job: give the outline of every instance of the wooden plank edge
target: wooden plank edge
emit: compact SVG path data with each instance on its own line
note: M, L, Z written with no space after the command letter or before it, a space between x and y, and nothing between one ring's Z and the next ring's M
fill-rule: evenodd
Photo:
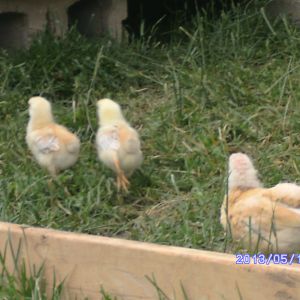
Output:
M97 236L59 231L50 229L38 228L0 222L0 250L3 254L8 239L15 250L21 240L20 260L24 260L29 269L44 264L44 272L45 278L49 285L52 285L54 271L58 282L64 280L65 291L64 299L83 299L87 297L91 299L99 299L101 286L110 294L126 300L141 299L158 299L157 292L151 280L155 280L159 286L170 299L184 299L184 290L190 300L213 299L290 299L299 299L300 291L300 265L258 265L253 264L245 265L236 265L236 259L235 255L200 250L169 246ZM13 271L13 260L11 256L6 258L9 269Z

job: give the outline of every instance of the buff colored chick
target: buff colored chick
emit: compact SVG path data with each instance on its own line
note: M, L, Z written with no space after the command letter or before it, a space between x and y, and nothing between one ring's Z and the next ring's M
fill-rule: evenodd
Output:
M97 111L99 127L96 138L96 145L99 159L108 167L116 173L117 177L117 186L118 190L122 189L128 192L129 181L128 179L136 169L140 167L143 157L141 150L139 136L136 130L131 127L129 123L125 120L120 107L117 103L109 99L102 99L97 102Z
M292 183L280 183L271 188L263 188L257 176L257 172L248 156L241 153L235 153L230 156L229 163L228 196L225 197L221 210L221 216L220 220L225 230L231 232L233 239L240 241L249 250L253 250L265 252L288 253L299 251L300 247L300 186Z
M80 147L80 142L77 136L64 127L55 123L52 113L51 104L45 99L41 97L32 97L29 101L29 113L30 119L27 127L26 142L34 157L40 166L47 169L50 174L54 177L62 170L66 169L75 164L78 159Z

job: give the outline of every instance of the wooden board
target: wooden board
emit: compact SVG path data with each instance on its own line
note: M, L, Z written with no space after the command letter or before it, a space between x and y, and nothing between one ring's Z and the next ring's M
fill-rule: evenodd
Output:
M233 255L175 247L165 246L119 239L72 233L22 226L6 223L0 223L0 250L2 254L9 241L16 253L20 240L21 242L20 258L24 259L28 267L45 265L45 276L48 283L52 283L54 271L58 281L65 279L65 292L64 299L83 299L87 297L91 299L101 299L99 291L101 286L110 294L124 300L151 299L159 299L155 288L146 277L154 278L161 289L167 294L170 299L185 299L182 290L183 286L189 300L219 299L268 300L274 299L279 300L287 299L292 300L300 299L300 266L296 264L292 265L260 265L256 264L242 265L236 265L236 257ZM11 251L7 250L6 262L11 271L14 267Z

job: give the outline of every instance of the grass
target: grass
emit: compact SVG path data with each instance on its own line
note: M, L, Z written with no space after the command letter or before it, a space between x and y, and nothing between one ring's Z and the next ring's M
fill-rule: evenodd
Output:
M300 31L284 19L269 20L262 8L266 1L252 1L250 5L237 5L213 19L201 13L188 24L179 26L169 43L165 44L150 37L133 42L117 44L106 38L91 42L72 30L64 38L56 39L46 33L37 38L29 49L13 54L2 51L0 57L0 116L0 219L4 221L157 243L217 251L232 251L235 246L228 242L219 223L219 210L226 190L227 160L230 153L241 150L252 156L266 186L283 181L297 181L299 173L300 88ZM113 174L97 160L94 143L97 126L95 103L99 98L110 97L120 103L128 120L139 130L145 159L141 170L134 173L129 195L117 194ZM28 119L27 100L38 93L52 101L56 120L77 133L82 141L80 161L71 169L61 173L56 184L50 188L47 183L49 176L33 160L26 146L24 138Z
M43 276L44 266L37 267L35 266L26 266L25 262L21 258L21 241L17 246L12 244L12 240L8 237L3 253L0 254L0 266L1 270L0 277L0 299L5 300L12 300L17 299L30 300L57 300L61 299L63 287L63 282L58 283L56 280L55 274L53 274L53 286L51 287L47 286ZM12 264L7 264L7 257L12 260ZM45 291L47 287L48 293Z

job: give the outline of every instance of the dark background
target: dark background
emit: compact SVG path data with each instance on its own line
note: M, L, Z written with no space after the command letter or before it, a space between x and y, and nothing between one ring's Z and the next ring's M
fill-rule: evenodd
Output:
M196 13L205 10L209 17L216 17L219 15L220 11L228 9L234 2L240 2L242 1L218 0L211 1L203 0L128 0L128 18L123 21L123 25L131 36L139 37L141 35L141 31L146 35L153 32L153 27L156 27L156 32L161 36L168 35L174 28L183 23L189 22ZM143 31L141 29L143 25Z

